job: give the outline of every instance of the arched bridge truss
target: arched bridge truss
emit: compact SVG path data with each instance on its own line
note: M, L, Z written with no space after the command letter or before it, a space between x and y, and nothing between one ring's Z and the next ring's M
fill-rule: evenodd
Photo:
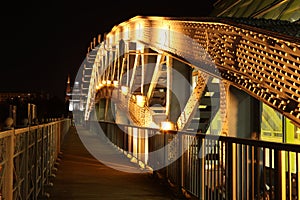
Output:
M181 18L147 17L138 16L116 26L105 36L103 42L98 37L98 45L95 38L91 43L83 67L81 82L83 94L82 98L85 108L85 119L89 119L91 111L100 98L112 97L116 100L119 107L129 111L132 121L141 126L149 126L156 125L160 117L164 120L172 115L170 107L175 105L171 103L172 93L170 87L174 86L171 71L176 61L184 64L177 69L184 67L197 79L196 83L189 92L189 97L184 100L184 106L179 115L172 119L180 130L186 129L191 122L196 110L201 102L208 84L213 83L213 79L218 79L221 86L218 90L220 101L219 105L224 125L223 129L226 133L226 91L229 85L237 87L281 113L297 125L300 126L300 73L300 40L297 38L249 26L234 23L224 19L212 18ZM148 63L153 63L150 72L147 68ZM155 108L155 100L160 106ZM162 98L158 97L162 91ZM143 100L138 103L138 98Z

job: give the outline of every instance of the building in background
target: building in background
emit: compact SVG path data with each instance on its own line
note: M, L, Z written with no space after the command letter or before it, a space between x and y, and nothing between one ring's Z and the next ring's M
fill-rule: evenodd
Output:
M80 88L79 82L75 81L72 88L71 83L70 77L68 74L67 82L65 99L65 103L68 111L68 117L72 117L75 121L76 118L77 122L77 123L83 121L84 109L82 101L81 102L82 94Z

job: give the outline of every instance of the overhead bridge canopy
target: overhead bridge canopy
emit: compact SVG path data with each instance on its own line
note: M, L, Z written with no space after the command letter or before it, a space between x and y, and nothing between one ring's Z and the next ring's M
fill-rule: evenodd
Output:
M82 72L77 78L81 83L83 95L81 100L84 105L85 119L89 119L91 111L94 107L100 88L111 86L118 89L118 93L123 94L142 95L147 108L143 108L144 115L152 115L152 122L146 122L150 124L159 118L159 113L165 118L171 115L170 106L174 106L174 102L168 105L172 94L170 90L174 89L174 72L173 66L176 61L184 64L176 70L184 68L196 77L195 85L192 85L184 104L180 115L176 121L177 125L182 127L191 122L191 117L195 112L195 106L200 106L196 103L204 96L205 86L213 80L207 77L214 77L223 85L220 89L219 99L226 99L226 89L229 85L233 85L278 111L296 124L300 125L300 39L297 37L234 22L227 18L176 18L136 16L112 28L111 32L105 35L103 42L99 37L97 45L95 38L91 44L85 60L82 65ZM124 106L130 106L130 102L136 102L136 99L118 96L119 101L123 101ZM155 109L153 105L149 106L150 101L154 105L156 100L159 108ZM149 72L146 65L150 63L154 64ZM189 81L188 75L182 75L192 84L192 77ZM227 106L220 103L221 108Z

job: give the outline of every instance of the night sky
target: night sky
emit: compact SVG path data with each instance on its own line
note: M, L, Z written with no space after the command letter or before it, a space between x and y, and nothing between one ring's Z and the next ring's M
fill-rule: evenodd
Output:
M68 73L71 77L71 81L73 81L82 62L87 52L87 49L92 39L100 34L108 33L112 27L137 15L150 16L170 16L195 17L208 16L211 11L213 0L183 1L179 3L176 1L162 1L154 0L137 2L125 0L121 1L115 0L110 0L104 3L104 0L92 1L69 1L59 1L55 0L51 1L8 1L0 7L1 25L1 56L2 64L0 68L0 92L46 92L63 99L65 94L66 83Z

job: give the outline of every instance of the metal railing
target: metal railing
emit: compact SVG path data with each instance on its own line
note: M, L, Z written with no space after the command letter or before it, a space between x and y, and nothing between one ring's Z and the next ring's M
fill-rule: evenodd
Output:
M162 175L180 192L193 196L200 199L251 199L255 200L266 199L299 199L300 195L300 146L298 145L269 142L256 140L214 135L196 134L184 132L163 132L157 129L153 129L103 122L90 122L93 123L99 123L106 135L111 141L115 145L128 157L133 158L142 167L153 169L153 173L158 173ZM158 154L151 153L159 150L163 150Z
M7 131L0 132L0 199L4 200L21 199L37 199L46 195L45 187L50 184L51 184L50 179L51 178L56 160L60 151L61 144L65 135L68 131L71 124L71 119L66 119L39 125L31 126L24 128L7 130Z

